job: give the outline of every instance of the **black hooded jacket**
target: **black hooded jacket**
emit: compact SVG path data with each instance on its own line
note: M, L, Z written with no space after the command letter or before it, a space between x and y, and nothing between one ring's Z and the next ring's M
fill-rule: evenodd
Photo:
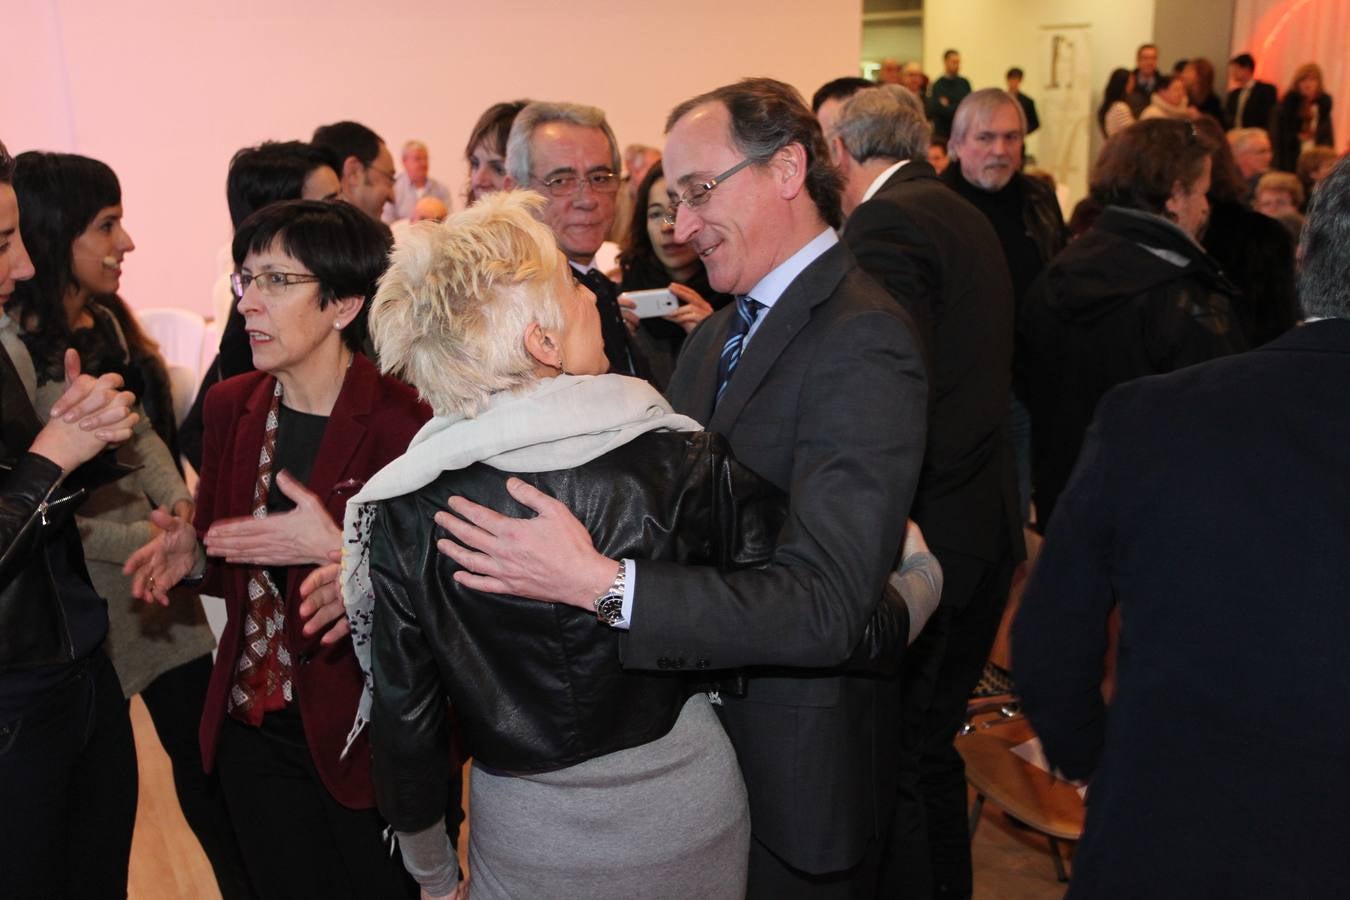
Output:
M1184 231L1157 215L1108 206L1092 229L1057 256L1032 286L1018 318L1017 377L1033 419L1033 482L1039 530L1045 531L1056 502L1071 473L1098 401L1112 386L1147 375L1160 374L1244 349L1245 341L1233 319L1232 305L1235 289L1212 259Z

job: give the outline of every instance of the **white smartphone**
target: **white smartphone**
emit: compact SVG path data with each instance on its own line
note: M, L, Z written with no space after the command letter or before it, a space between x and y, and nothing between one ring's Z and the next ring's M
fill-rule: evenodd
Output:
M662 317L678 309L679 302L673 293L668 289L651 289L625 292L619 295L620 299L626 298L632 300L635 305L633 311L640 318Z

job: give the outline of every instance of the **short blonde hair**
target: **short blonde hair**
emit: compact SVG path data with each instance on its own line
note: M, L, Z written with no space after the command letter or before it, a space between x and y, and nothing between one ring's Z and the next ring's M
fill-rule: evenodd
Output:
M1256 197L1263 191L1286 192L1290 197L1294 206L1302 207L1305 197L1303 186L1297 176L1292 173L1282 172L1270 172L1261 176L1253 193Z
M492 194L442 223L418 222L392 252L390 267L382 279L370 310L370 329L382 372L404 377L440 417L458 414L471 418L483 410L493 394L533 382L536 362L522 341L529 324L537 322L546 329L561 329L564 317L552 283L561 260L552 232L535 216L547 203L538 193L517 190Z

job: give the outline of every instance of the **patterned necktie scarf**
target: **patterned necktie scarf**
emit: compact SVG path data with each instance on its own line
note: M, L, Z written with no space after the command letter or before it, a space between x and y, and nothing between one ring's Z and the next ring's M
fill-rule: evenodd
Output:
M733 320L719 359L717 390L715 400L715 405L719 403L738 364L747 335L764 305L744 294L736 297L737 315Z
M244 625L244 645L237 666L228 701L228 710L235 718L255 726L261 723L264 713L284 708L293 698L291 657L284 641L285 604L266 567L250 567ZM267 501L271 483L282 388L277 382L267 418L253 494L253 518L264 518L267 514Z

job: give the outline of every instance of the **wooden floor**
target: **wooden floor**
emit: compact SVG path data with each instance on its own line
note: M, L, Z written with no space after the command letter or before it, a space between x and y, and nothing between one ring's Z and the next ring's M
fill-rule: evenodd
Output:
M139 760L140 794L130 871L129 895L132 900L212 900L219 897L209 865L183 818L176 801L170 766L142 702L135 698L131 710ZM1016 827L993 804L986 804L973 845L975 900L1056 900L1064 895L1066 886L1057 882L1045 837ZM1006 628L1016 608L1025 574L1023 570L1014 584L1013 595L992 655L995 661L1006 665L1010 658ZM466 866L467 826L461 844L461 863ZM1040 542L1031 536L1029 550L1034 554Z

